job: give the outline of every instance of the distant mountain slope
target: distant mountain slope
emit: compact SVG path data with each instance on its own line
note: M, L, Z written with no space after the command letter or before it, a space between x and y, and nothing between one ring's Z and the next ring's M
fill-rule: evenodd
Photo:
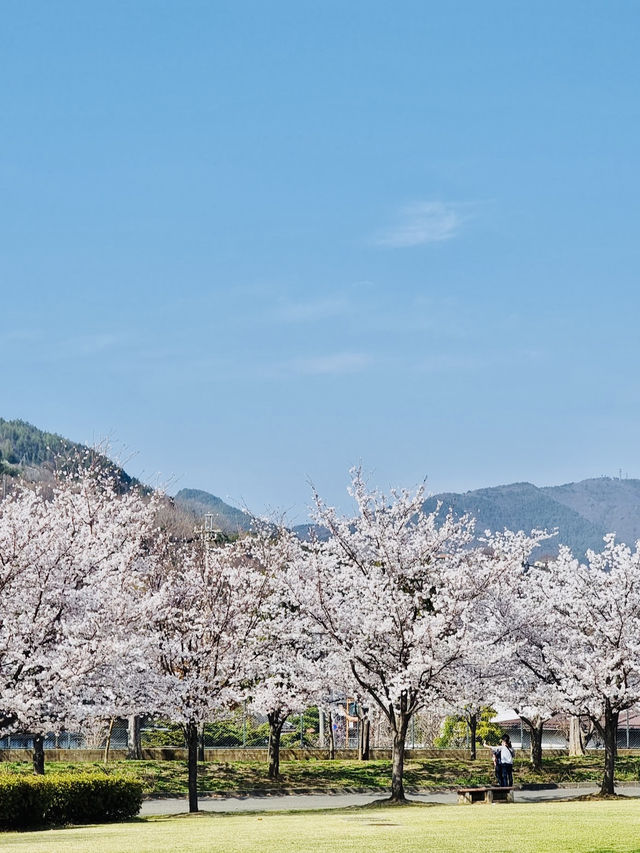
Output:
M0 418L0 463L3 473L18 474L19 470L29 467L40 467L44 465L52 465L57 457L67 457L71 454L85 449L80 445L69 441L55 434L42 431L22 420L12 420L8 421Z
M292 530L299 539L305 542L308 542L314 539L325 541L329 538L329 531L323 526L312 523L295 525Z
M214 524L222 531L226 533L236 533L245 532L251 528L251 516L247 513L226 503L216 496L205 491L190 489L182 489L175 495L174 500L177 505L191 512L199 518L203 517L206 513L211 513L214 517Z
M558 502L572 509L604 531L615 532L619 540L631 545L640 538L640 479L619 479L602 477L563 485L540 489Z
M98 459L105 470L109 470L125 491L135 485L141 486L138 480L129 476L122 468L110 460L103 454L92 450L86 446L66 439L56 434L43 431L23 420L7 420L0 418L0 473L12 477L25 476L30 479L46 479L54 469L65 462L69 462L88 454L94 459Z
M443 514L451 507L457 516L467 513L475 517L478 535L486 529L497 531L505 528L528 531L536 528L551 531L558 528L558 535L541 546L540 553L555 554L560 544L567 545L581 558L587 549L601 550L604 533L616 531L620 540L633 544L640 535L640 481L600 478L561 486L540 488L528 483L518 483L470 491L463 494L443 493L429 498L425 503L425 510L432 511L441 500Z

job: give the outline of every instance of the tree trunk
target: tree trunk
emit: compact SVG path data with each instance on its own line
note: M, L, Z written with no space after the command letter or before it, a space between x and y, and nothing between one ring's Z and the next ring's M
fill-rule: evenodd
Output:
M531 730L531 751L530 756L532 767L535 771L540 772L542 769L542 741L544 721L536 721L536 723Z
M184 728L188 757L188 790L189 812L192 813L198 812L198 782L197 778L198 764L198 723L194 720L190 720Z
M531 742L530 753L530 760L533 769L539 773L542 769L542 739L545 720L538 716L529 719L525 717L520 717L529 729Z
M268 759L268 778L272 780L278 780L280 777L279 771L280 751L280 741L282 728L287 716L280 709L271 712L267 715L269 726Z
M370 753L370 721L368 713L368 708L359 704L358 709L359 724L358 729L358 760L369 761Z
M36 775L44 775L45 771L44 735L40 734L33 735L33 770Z
M333 715L330 711L328 714L329 740L329 760L335 760L335 738L333 724Z
M109 725L104 749L103 760L105 764L108 762L109 758L112 734L115 723L115 717L112 717L109 722Z
M140 715L131 715L128 719L128 745L127 758L133 760L142 760L141 735L140 727L141 721Z
M390 802L397 803L407 803L403 785L404 759L406 736L411 714L403 711L396 714L396 725L393 738L392 769L392 782Z
M585 755L585 749L582 734L579 716L571 716L569 722L569 755L572 756Z
M205 759L205 723L202 723L199 731L198 744L198 761L204 763Z
M477 757L476 747L477 727L477 713L469 714L468 723L470 738L470 760L474 761Z
M365 714L360 721L359 741L358 754L358 759L364 761L368 761L370 757L370 719Z
M604 740L605 750L604 773L600 794L604 796L615 794L615 763L617 752L617 733L619 716L619 712L612 709L608 699L605 704L604 726L601 726Z

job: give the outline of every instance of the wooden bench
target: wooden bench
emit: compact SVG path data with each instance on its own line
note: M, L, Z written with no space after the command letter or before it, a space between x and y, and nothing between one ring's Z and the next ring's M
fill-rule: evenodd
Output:
M513 792L514 786L509 787L483 787L458 789L458 804L471 804L479 802L492 804L500 802L509 803L513 802L514 798Z

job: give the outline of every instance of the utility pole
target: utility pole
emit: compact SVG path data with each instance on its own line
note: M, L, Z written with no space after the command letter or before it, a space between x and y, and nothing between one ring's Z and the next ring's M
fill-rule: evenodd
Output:
M204 517L204 521L202 525L196 525L194 528L194 533L202 538L203 542L206 544L215 544L221 541L223 536L223 531L214 525L214 514L210 513L206 513Z
M201 538L205 548L205 562L209 560L209 551L210 547L221 541L223 536L223 532L214 526L214 515L211 513L206 513L204 517L204 524L194 526L194 533ZM205 762L205 722L203 721L197 739L198 747L197 752L198 756L197 761ZM243 725L243 746L246 745L246 708L245 711Z

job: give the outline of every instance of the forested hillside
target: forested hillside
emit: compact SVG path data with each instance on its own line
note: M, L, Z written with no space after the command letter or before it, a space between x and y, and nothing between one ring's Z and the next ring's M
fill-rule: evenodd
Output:
M75 464L90 453L92 460L99 459L105 469L111 471L123 488L127 489L134 485L140 485L138 481L128 475L122 468L111 461L102 453L92 450L84 445L70 441L56 434L43 431L22 420L7 420L0 418L0 473L12 477L23 475L33 479L46 478L47 474L64 464Z
M600 530L615 531L620 540L632 544L640 537L640 480L600 477L560 486L548 487L541 490L556 501L570 508L588 520Z
M62 437L51 433L44 432L21 420L8 421L0 418L0 462L3 472L17 475L22 467L38 467L49 464L53 464L56 457L67 456L80 449L80 445L75 445Z

